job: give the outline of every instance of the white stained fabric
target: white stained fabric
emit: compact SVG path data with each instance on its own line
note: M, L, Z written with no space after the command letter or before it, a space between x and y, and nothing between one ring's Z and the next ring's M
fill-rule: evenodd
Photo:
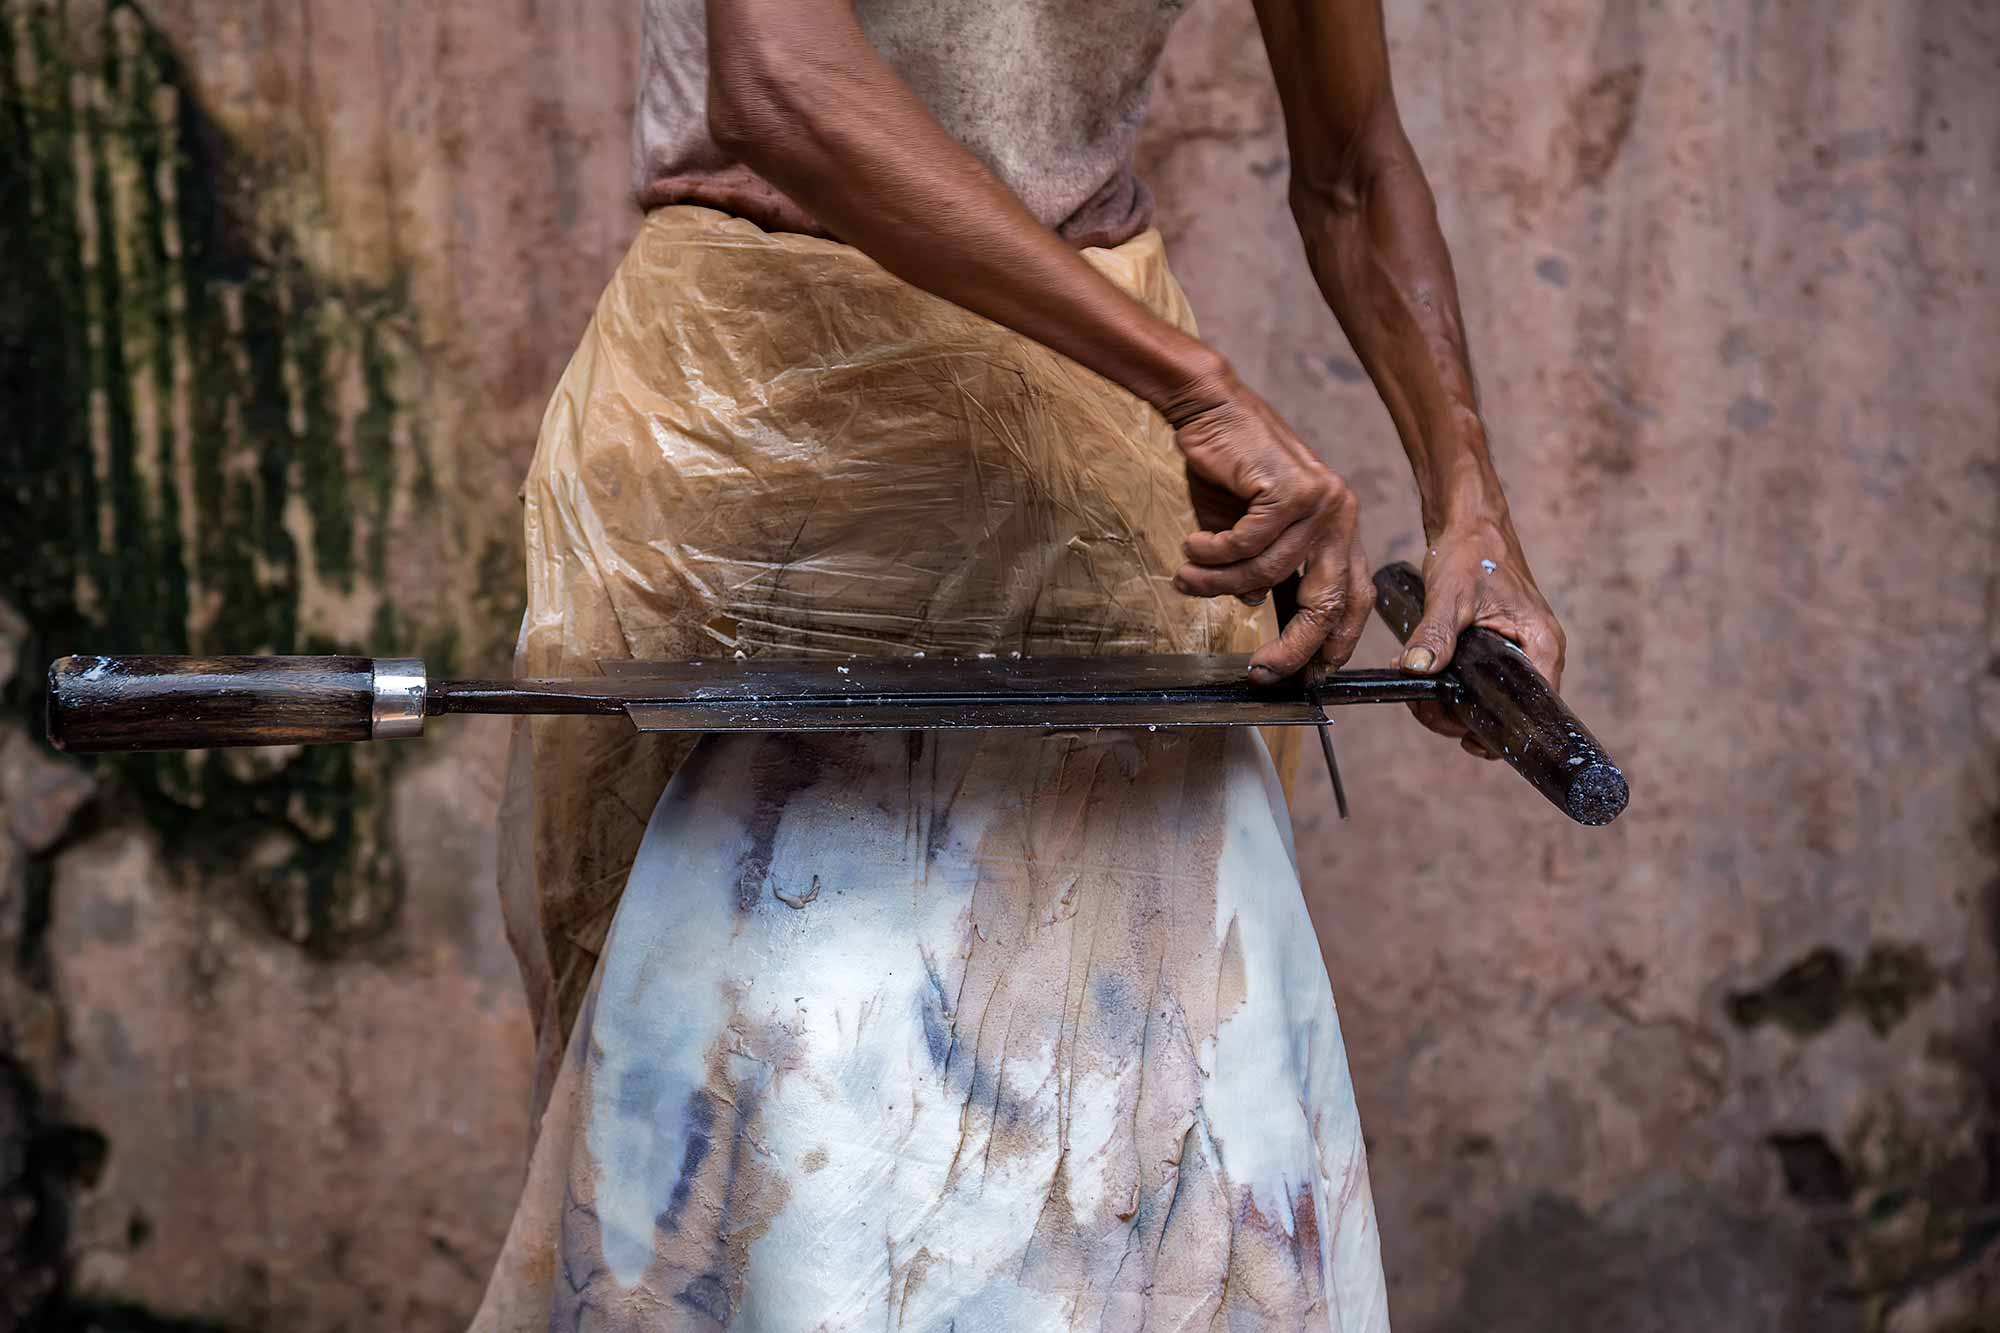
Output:
M1003 732L709 738L682 765L653 814L548 1110L524 1201L478 1329L1309 1329L1369 1333L1389 1327L1360 1130L1328 980L1300 892L1281 790L1257 734L1237 730L1040 736Z

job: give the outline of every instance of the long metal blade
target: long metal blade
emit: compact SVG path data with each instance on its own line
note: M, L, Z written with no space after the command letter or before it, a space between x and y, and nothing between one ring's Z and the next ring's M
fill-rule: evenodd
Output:
M1251 684L1246 655L1130 655L1081 658L881 658L838 660L728 659L677 663L605 661L606 694L615 696L638 729L650 731L824 731L1023 727L1047 729L1318 724L1332 705L1436 699L1444 688L1439 680L1383 670L1334 672L1312 684L1297 680L1266 687Z

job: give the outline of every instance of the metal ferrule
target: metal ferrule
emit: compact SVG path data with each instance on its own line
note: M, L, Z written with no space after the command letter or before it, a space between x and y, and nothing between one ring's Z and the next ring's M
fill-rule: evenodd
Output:
M421 659L382 658L374 660L371 720L371 738L382 739L418 737L422 734L427 684L425 665Z

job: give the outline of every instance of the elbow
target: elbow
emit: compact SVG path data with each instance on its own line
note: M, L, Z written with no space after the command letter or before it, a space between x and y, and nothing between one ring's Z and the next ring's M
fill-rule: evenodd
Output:
M769 32L753 31L722 38L712 33L706 106L709 135L722 151L763 174L795 157L812 135L811 107L815 105L814 76L805 63L787 51L782 40Z
M706 110L709 136L723 152L754 167L768 137L765 128L774 118L768 110L769 98L753 79L726 67L711 67Z
M1366 184L1358 174L1340 171L1294 169L1288 192L1288 201L1294 220L1303 229L1314 229L1328 222L1349 221L1359 217L1365 210Z
M1353 224L1365 216L1381 175L1379 166L1362 155L1353 153L1294 164L1287 197L1295 221L1303 228Z
M770 142L770 128L779 118L772 112L773 90L758 74L740 68L739 62L711 61L706 107L709 136L724 153L755 168Z
M1366 130L1350 138L1325 145L1317 152L1298 155L1293 164L1288 197L1293 216L1302 228L1352 225L1363 219L1387 186L1414 171L1421 180L1421 171L1413 149L1392 116L1379 119Z

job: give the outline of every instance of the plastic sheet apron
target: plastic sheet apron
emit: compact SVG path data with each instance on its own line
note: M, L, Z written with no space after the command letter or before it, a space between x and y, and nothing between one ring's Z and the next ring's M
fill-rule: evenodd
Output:
M698 746L567 720L539 724L517 752L514 829L532 834L503 890L541 1035L547 1102L523 1198L474 1329L1387 1328L1380 1265L1358 1122L1327 978L1299 890L1281 787L1262 738L1251 732L954 733L710 738ZM533 674L580 672L606 657L1191 651L1246 647L1260 632L1244 607L1178 597L1168 583L1192 516L1166 428L1129 395L1038 346L903 285L850 248L678 207L652 213L606 292L550 406L526 491L530 596L519 665ZM1192 327L1154 233L1085 258L1166 317Z

